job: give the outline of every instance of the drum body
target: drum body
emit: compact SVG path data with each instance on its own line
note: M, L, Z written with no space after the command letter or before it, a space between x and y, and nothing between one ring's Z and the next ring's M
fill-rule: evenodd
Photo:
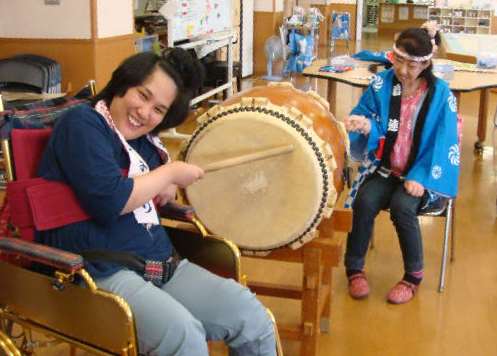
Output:
M291 147L283 153L269 157L245 162L207 173L204 178L186 189L185 196L187 202L195 208L197 216L211 232L229 239L236 243L245 254L266 254L277 248L289 246L295 249L314 237L321 219L330 216L338 196L345 186L343 172L346 165L348 153L348 138L342 123L338 122L328 110L327 102L315 93L305 93L296 89L290 84L275 84L265 87L255 87L231 97L223 103L214 107L200 117L198 127L182 151L183 161L205 167L217 162L222 162L266 152L283 147Z

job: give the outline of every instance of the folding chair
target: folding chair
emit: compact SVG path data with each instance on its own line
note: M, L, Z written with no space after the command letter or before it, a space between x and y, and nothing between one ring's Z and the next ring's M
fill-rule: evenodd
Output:
M440 266L438 290L441 294L445 288L445 278L447 266L447 260L450 254L450 260L451 264L455 259L455 198L447 199L449 198L441 200L443 201L435 206L429 206L421 210L418 214L418 216L440 217L444 218L444 233L442 247L442 253ZM372 250L375 246L374 233L370 241L370 247ZM450 252L449 251L449 244L450 246Z
M449 243L450 245L450 262L452 263L455 259L455 198L451 199L447 199L443 205L438 210L429 210L420 213L420 216L445 217L444 235L443 240L440 272L438 292L443 293L445 286L445 279L447 263L447 259L449 255Z

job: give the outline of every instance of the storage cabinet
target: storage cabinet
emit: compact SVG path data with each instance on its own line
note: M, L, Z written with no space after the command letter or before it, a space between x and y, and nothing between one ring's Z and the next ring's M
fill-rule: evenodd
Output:
M380 3L379 21L378 28L378 32L380 35L387 34L391 35L402 31L408 28L413 28L420 27L425 22L426 22L429 16L429 6L424 4L416 4L408 3L402 4L384 3Z
M442 33L443 32L477 34L490 34L491 32L492 10L467 9L457 8L445 8L433 7L429 9L429 19L437 21L440 25Z

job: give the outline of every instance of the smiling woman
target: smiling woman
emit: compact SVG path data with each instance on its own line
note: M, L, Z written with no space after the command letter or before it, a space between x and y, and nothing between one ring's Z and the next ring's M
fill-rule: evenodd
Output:
M118 130L127 140L136 138L153 131L160 124L175 98L177 91L176 83L169 76L159 69L155 69L149 77L144 82L141 86L130 88L123 97L115 97L109 109L113 122Z
M409 302L414 296L423 278L423 252L421 235L417 214L419 210L440 196L453 197L457 194L457 184L459 172L459 151L457 127L457 103L446 82L438 79L433 75L431 58L436 50L437 34L427 28L411 28L401 32L393 46L393 67L374 76L370 85L349 117L345 119L346 129L350 131L351 151L355 159L362 161L361 173L356 180L346 205L353 207L353 226L348 238L345 259L350 295L355 299L365 298L369 293L369 285L364 271L365 259L375 219L381 209L388 209L399 239L404 265L404 273L400 282L391 289L387 296L389 303L400 304Z
M200 63L181 48L173 48L158 56L150 52L137 54L127 59L113 72L110 82L94 99L91 105L84 105L69 111L58 121L42 159L39 171L40 176L67 184L74 192L78 202L90 218L38 233L37 238L39 242L85 256L85 269L91 274L99 288L112 292L124 298L131 308L136 322L140 350L142 354L204 356L208 354L206 340L224 340L237 355L274 355L276 351L273 325L264 308L251 292L234 281L221 278L176 255L168 235L160 225L156 205L163 205L175 197L177 187L186 187L201 178L204 173L197 165L171 161L166 149L155 134L162 129L176 126L184 120L189 109L189 101L200 86L203 76ZM147 262L145 271L135 271L129 264L116 262L116 255Z
M393 54L393 67L396 75L399 80L402 84L403 88L403 95L409 94L409 91L412 91L413 88L416 89L422 81L419 77L424 70L429 67L431 63L429 59L424 61L414 61L409 59L402 48L399 49L395 47Z

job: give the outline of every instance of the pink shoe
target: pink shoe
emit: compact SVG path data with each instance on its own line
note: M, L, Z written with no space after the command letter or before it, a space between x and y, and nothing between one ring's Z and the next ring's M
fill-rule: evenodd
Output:
M401 280L391 289L387 295L387 302L394 304L403 304L408 302L414 297L417 290L418 286L404 280Z
M370 291L367 279L365 273L358 273L349 277L348 280L349 281L348 288L350 296L355 299L363 299L367 297Z

